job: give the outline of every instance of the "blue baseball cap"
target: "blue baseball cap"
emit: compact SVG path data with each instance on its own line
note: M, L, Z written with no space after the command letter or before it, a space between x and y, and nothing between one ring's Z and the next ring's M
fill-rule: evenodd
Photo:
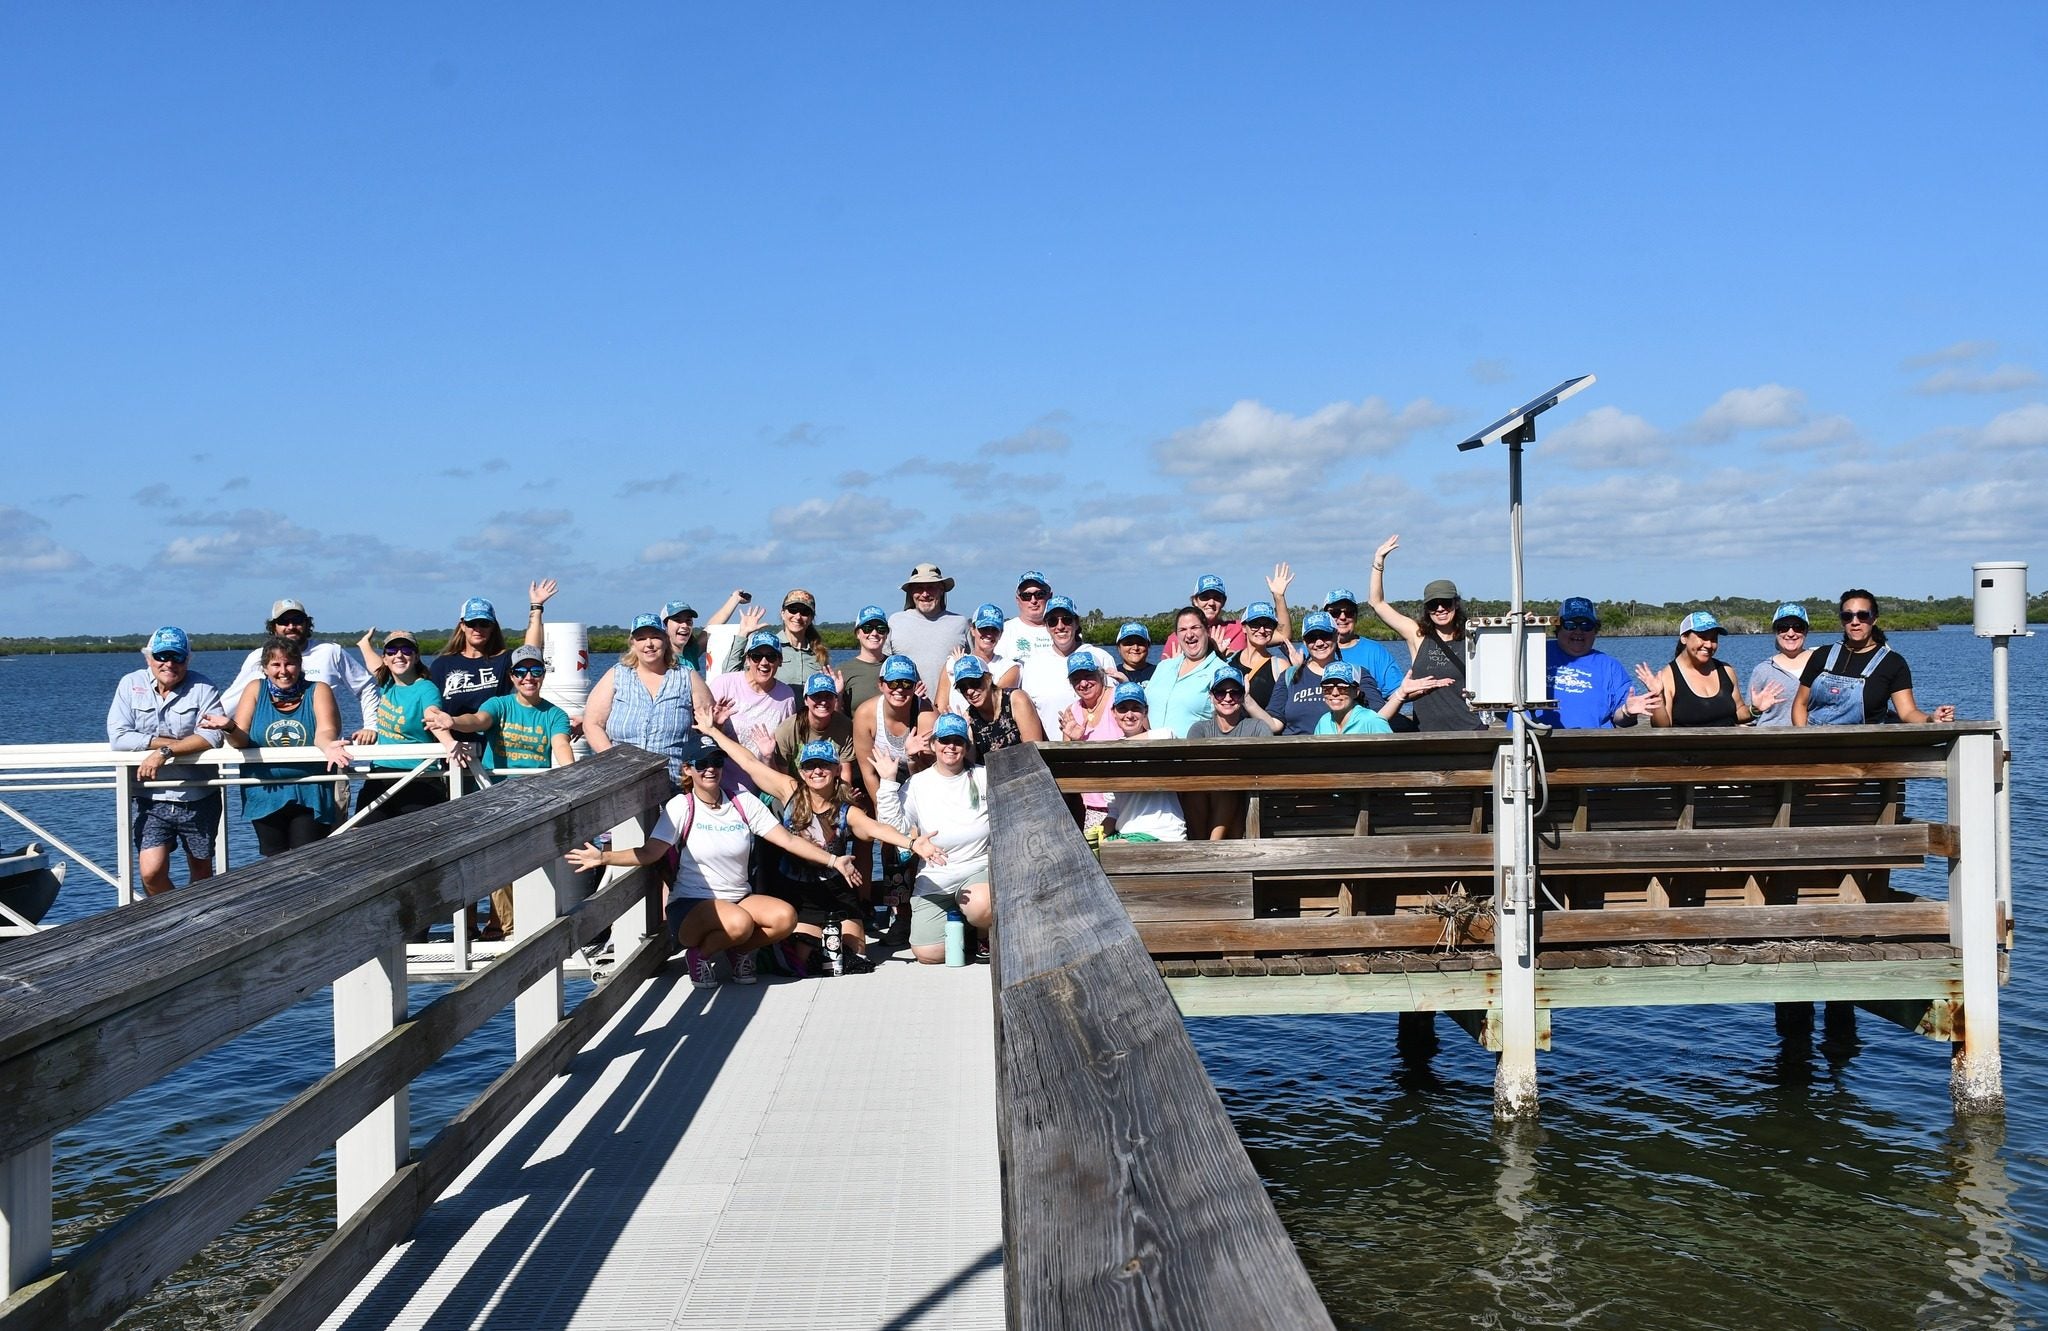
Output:
M1127 681L1118 685L1113 695L1112 708L1135 702L1140 705L1149 706L1149 701L1143 684L1131 681Z
M1133 637L1141 639L1149 644L1152 640L1147 627L1142 623L1135 621L1130 621L1123 624L1118 631L1116 640L1120 643Z
M1064 612L1074 616L1078 621L1080 617L1075 603L1071 597L1064 595L1055 595L1048 600L1045 613L1048 617L1057 612Z
M951 673L952 678L955 683L970 679L978 679L987 678L988 672L985 664L978 656L966 655L956 659L953 663Z
M886 682L918 682L920 677L915 663L909 656L898 653L887 657L881 665L879 671L879 678Z
M992 603L984 603L975 610L972 620L973 626L978 629L987 628L1001 629L1006 624L1006 617L1000 608Z
M1587 597L1569 597L1562 602L1559 609L1559 621L1562 626L1569 627L1575 622L1590 622L1593 628L1598 628L1600 623L1596 605Z
M1093 672L1102 674L1103 666L1093 650L1082 648L1070 654L1067 660L1066 673L1069 678L1077 674Z
M493 604L483 597L471 597L463 603L459 618L461 622L487 621L494 624L498 623Z
M1233 684L1243 688L1246 679L1241 670L1233 666L1224 666L1218 669L1209 686L1209 692L1214 692L1220 687L1226 684Z
M1682 635L1686 633L1704 634L1711 632L1721 632L1722 628L1718 620L1711 612L1695 611L1687 615L1681 620L1678 631Z
M764 650L772 652L779 658L783 655L782 647L779 637L774 631L765 629L755 631L747 638L743 654L749 656L758 651Z
M799 767L815 763L837 764L840 760L838 748L834 742L828 739L808 741L802 748L799 755Z
M1322 682L1326 685L1332 683L1341 683L1357 690L1359 686L1359 672L1356 666L1349 662L1338 660L1326 667L1322 676Z
M809 675L806 681L804 692L805 697L821 695L836 695L839 687L831 674L820 671Z
M180 627L166 626L153 631L145 650L148 655L171 654L182 660L189 658L190 652L188 635Z
M1242 622L1248 625L1259 622L1270 622L1277 626L1278 616L1274 604L1267 601L1258 601L1250 604L1245 611Z
M676 600L665 603L661 608L660 616L663 621L675 619L686 616L694 619L697 613L687 601L681 600Z
M644 629L648 629L662 631L662 620L653 613L640 613L633 618L629 631L629 636Z
M882 606L870 604L862 608L855 622L856 628L872 623L888 624L888 613Z
M954 739L965 741L969 738L969 725L965 718L956 713L949 712L940 716L935 723L932 733L934 740L947 739Z
M1796 603L1783 603L1778 606L1773 616L1773 624L1786 619L1796 619L1802 623L1810 626L1811 621L1803 605Z
M1349 604L1356 608L1358 601L1355 595L1349 588L1341 587L1335 587L1328 592L1325 599L1325 608L1338 604Z
M1325 633L1335 638L1336 632L1333 618L1326 611L1312 611L1304 616L1301 631L1304 638L1314 633Z
M1191 595L1191 599L1207 594L1226 595L1225 585L1220 576L1213 574L1205 574L1200 576Z
M1019 577L1017 585L1019 590L1027 586L1035 585L1050 591L1050 584L1046 577L1041 571L1033 569L1024 571Z

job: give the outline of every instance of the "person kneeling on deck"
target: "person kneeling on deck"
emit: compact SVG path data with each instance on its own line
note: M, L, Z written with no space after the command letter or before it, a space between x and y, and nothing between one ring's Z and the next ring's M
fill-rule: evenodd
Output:
M860 873L851 856L834 854L782 826L753 792L740 791L728 799L720 784L725 768L725 753L698 735L682 750L685 790L668 801L644 845L635 849L601 850L591 843L568 853L566 860L580 871L608 865L645 867L677 849L676 877L666 910L670 939L683 949L692 984L702 989L717 985L716 958L724 952L735 983L757 982L756 951L788 937L797 925L797 908L777 898L749 893L748 864L755 839L761 838L794 858L835 869L849 885L859 887Z
M989 823L984 772L972 766L969 727L966 718L950 713L939 717L929 739L935 763L904 781L906 762L877 746L876 757L880 779L877 805L880 818L905 833L927 840L944 852L944 863L923 862L915 881L909 940L917 962L940 965L945 959L946 914L956 909L973 928L986 933L993 923L989 876Z
M781 804L781 821L789 830L830 851L848 853L865 860L865 847L879 841L943 866L945 851L927 838L912 836L867 814L846 775L840 746L828 738L805 742L794 761L795 777L755 757L746 746L713 725L700 724L700 731L754 779L764 793ZM868 911L856 887L842 880L831 868L783 855L764 857L763 890L769 895L789 902L797 912L790 969L798 975L819 973L824 961L809 950L822 946L826 926L836 921L841 937L842 963L849 973L870 971L865 924Z
M1106 813L1097 844L1112 842L1179 842L1187 840L1187 824L1178 795L1170 791L1109 792ZM1146 686L1126 682L1118 686L1112 698L1112 712L1124 740L1170 739L1175 737L1170 730L1152 728Z

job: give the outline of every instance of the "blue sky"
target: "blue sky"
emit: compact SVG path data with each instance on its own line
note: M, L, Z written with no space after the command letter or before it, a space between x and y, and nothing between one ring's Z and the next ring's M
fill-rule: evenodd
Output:
M1372 547L1398 530L1394 595L1448 574L1474 596L1506 593L1504 453L1456 454L1461 435L1569 374L1600 382L1549 417L1528 469L1531 594L1644 599L1826 593L1856 582L1901 595L1962 593L1970 560L2047 555L2043 114L2048 8L1540 7L958 6L35 6L0 8L0 263L0 634L255 628L274 596L302 596L323 626L446 625L470 593L516 607L531 576L559 577L561 617L616 623L665 599L810 586L839 620L929 558L960 579L955 602L1002 601L1025 566L1106 611L1165 608L1210 570L1244 603L1276 559L1292 561L1297 603L1365 578Z

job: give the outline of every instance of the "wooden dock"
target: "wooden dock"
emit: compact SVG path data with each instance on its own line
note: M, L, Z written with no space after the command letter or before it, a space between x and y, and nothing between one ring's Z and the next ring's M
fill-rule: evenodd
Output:
M1183 1015L1394 1010L1415 1024L1446 1012L1499 1055L1498 1072L1531 1092L1496 1109L1532 1111L1538 1052L1570 1033L1553 1018L1578 1007L1776 1002L1782 1024L1865 1011L1949 1046L1958 1113L2000 1110L1997 1001L2012 937L2011 899L1997 873L1997 794L2006 763L1991 725L1557 734L1543 740L1534 902L1509 910L1496 892L1507 826L1498 736L1402 736L1025 746L992 754L989 773L997 925L991 970L888 965L872 976L695 991L656 942L659 881L640 869L589 892L560 855L599 830L649 818L668 787L661 759L628 748L307 848L99 917L0 945L0 1331L104 1328L332 1144L340 1226L243 1324L253 1328L668 1326L1330 1327L1330 1323L1187 1036ZM211 1158L52 1263L50 1139L107 1105L331 984L337 1067ZM1107 789L1192 791L1243 802L1243 840L1086 848L1066 797ZM521 934L482 969L414 1011L406 978L406 938L510 880ZM416 1153L409 1150L409 1082L506 1006L514 1011L514 1064ZM566 1010L564 964L609 929L621 955L607 980ZM1941 782L1937 817L1909 816L1906 782Z

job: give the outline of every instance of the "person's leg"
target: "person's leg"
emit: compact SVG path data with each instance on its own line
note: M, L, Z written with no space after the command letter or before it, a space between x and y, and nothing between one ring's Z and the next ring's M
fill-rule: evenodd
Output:
M1183 791L1180 796L1188 840L1200 840L1213 839L1212 820L1214 816L1210 800L1206 793L1201 792Z
M289 807L251 820L251 826L256 836L260 856L267 858L280 854L291 848L286 822L292 812Z
M740 950L758 949L789 937L797 925L797 910L789 902L773 896L753 894L736 904L753 926L745 937L737 938L728 947Z
M290 848L297 849L323 839L333 830L334 824L319 822L312 809L302 805L294 805L292 818L288 826Z
M222 808L222 796L216 791L197 801L191 802L184 807L185 820L178 830L177 840L184 853L188 869L188 883L197 883L213 876L213 861Z
M169 873L170 846L176 835L169 823L164 806L169 803L137 798L132 803L132 825L136 849L135 870L144 892L151 897L171 890L173 885Z
M736 945L737 940L751 936L756 927L754 918L738 904L711 899L687 901L687 911L676 928L677 940L683 947L709 953L726 950Z
M927 894L914 897L911 903L911 924L909 940L914 958L921 964L942 964L945 959L945 929L947 912L956 906L958 900L950 894Z
M973 883L963 888L958 896L959 909L966 922L977 930L985 933L991 928L993 917L992 894L989 883Z

